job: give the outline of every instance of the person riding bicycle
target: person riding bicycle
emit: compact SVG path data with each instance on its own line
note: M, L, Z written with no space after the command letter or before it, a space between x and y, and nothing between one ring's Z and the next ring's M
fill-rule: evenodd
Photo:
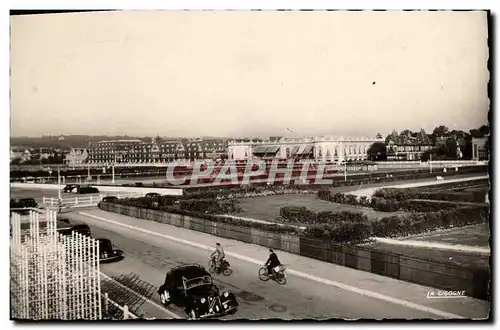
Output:
M215 259L216 266L215 267L217 272L219 270L222 263L223 258L224 260L225 255L224 251L220 243L216 243L216 248L215 250L210 256Z
M278 258L276 254L273 250L274 249L269 249L270 254L268 259L264 265L265 266L267 266L268 274L268 275L272 275L273 273L273 268L274 268L281 265L281 263Z

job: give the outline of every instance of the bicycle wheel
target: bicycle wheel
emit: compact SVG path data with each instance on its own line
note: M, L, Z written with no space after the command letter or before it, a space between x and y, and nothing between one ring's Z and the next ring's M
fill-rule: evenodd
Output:
M276 275L276 282L281 285L287 284L286 283L286 277L283 275Z
M258 275L260 280L264 281L268 281L269 279L269 277L268 272L266 267L263 267L259 269Z
M215 263L213 259L210 259L208 264L209 268L209 272L211 273L215 273L215 269L216 267Z
M233 271L229 265L226 265L222 273L224 274L222 275L229 276L233 273Z

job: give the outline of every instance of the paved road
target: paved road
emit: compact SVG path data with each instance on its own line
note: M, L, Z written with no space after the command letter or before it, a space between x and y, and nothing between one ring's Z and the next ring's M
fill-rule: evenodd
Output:
M94 237L106 237L125 252L125 259L117 263L102 265L101 271L127 285L136 299L128 305L140 305L140 309L148 315L158 318L171 318L172 314L161 307L155 291L164 278L166 271L174 266L186 263L206 264L209 252L202 248L175 241L179 239L211 246L217 241L221 242L228 253L237 253L254 259L228 258L236 272L230 277L214 275L216 284L235 293L241 305L240 311L235 316L225 316L226 319L240 318L253 319L271 318L292 319L369 318L373 319L390 318L412 319L417 318L443 318L448 313L468 318L487 318L490 303L471 298L455 299L426 299L426 294L431 288L425 287L343 267L279 251L282 262L288 265L292 272L285 287L272 282L261 282L257 276L258 266L250 260L264 260L267 255L266 248L153 222L123 216L90 208L82 212L102 218L101 220L80 214L76 211L66 214L73 222L85 222L91 226ZM170 310L182 317L186 317L179 308L172 306ZM300 272L328 280L324 281L302 276ZM424 309L426 307L437 309L438 313ZM22 191L17 190L16 194L23 195ZM132 226L127 228L120 224Z

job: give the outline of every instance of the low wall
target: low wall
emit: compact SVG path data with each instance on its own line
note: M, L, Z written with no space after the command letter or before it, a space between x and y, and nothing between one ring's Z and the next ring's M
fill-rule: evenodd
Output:
M137 187L108 186L95 186L101 192L128 192L151 193L158 193L162 195L183 196L183 190L179 188L159 188ZM25 183L10 183L11 188L34 189L56 190L64 188L67 185L47 184Z
M466 295L481 299L489 299L488 288L489 272L484 269L475 269L411 258L404 256L372 251L366 248L344 245L336 245L329 242L304 238L293 235L275 233L250 227L244 227L183 215L105 202L101 202L100 209L129 216L158 222L206 233L213 235L268 247L352 268L444 290L466 291Z

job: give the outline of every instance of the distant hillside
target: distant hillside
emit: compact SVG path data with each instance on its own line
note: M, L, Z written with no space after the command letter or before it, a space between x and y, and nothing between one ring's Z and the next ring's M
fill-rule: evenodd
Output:
M70 135L68 136L62 136L63 139L59 136L26 137L11 137L10 142L12 146L20 146L28 148L49 147L65 149L73 147L74 148L88 147L88 142L95 141L105 140L126 139L136 139L136 137L124 136L99 136L77 135Z
M11 137L10 142L11 146L18 146L28 148L50 147L63 149L87 147L89 142L105 140L132 139L138 139L146 142L151 141L151 137L136 137L125 135L127 136L108 136L104 135L100 136L76 135L69 135L67 136L53 136L31 137ZM179 137L162 137L166 140L170 140L183 139ZM203 139L218 139L218 137L203 137ZM227 139L226 137L221 139Z

